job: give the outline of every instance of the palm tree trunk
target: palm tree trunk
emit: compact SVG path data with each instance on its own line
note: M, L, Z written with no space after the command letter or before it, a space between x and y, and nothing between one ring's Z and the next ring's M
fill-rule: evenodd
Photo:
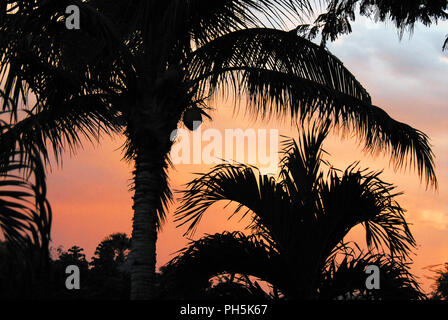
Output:
M142 93L137 100L137 106L141 106L131 116L129 132L134 148L135 157L133 211L134 209L133 226L131 245L131 300L147 300L155 298L156 270L156 245L159 222L159 214L163 211L162 198L166 197L170 198L168 187L166 172L168 164L167 157L172 146L171 135L172 131L176 129L183 109L178 104L179 98L172 92L168 95L168 99L157 100L161 97L165 98L164 94L157 96L142 89ZM143 81L141 87L147 89L149 85Z
M160 167L157 167L158 161L154 162L153 157L143 154L139 154L135 160L134 183L135 193L133 199L134 203L133 208L134 212L132 238L132 254L131 277L131 299L135 300L150 299L154 297L155 284L156 248L157 234L157 214L156 210L158 205L160 190L158 190L160 176L159 173Z

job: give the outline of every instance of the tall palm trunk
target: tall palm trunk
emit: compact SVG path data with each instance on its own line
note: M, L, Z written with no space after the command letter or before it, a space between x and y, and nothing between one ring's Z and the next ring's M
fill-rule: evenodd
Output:
M177 128L178 117L164 115L160 112L155 112L148 118L146 113L142 112L135 123L136 153L135 157L133 210L134 210L132 237L131 244L131 300L151 299L155 297L156 271L156 250L157 234L163 209L163 204L170 196L166 174L167 166L167 155L170 151L172 144L170 137L172 131Z
M134 203L133 207L134 211L131 250L132 261L131 270L131 299L135 300L146 299L151 299L155 297L156 268L156 249L157 233L163 209L161 204L170 197L166 174L167 164L167 156L172 147L171 134L176 128L184 107L182 103L185 98L180 76L176 71L171 70L167 75L163 75L158 81L157 92L148 93L148 88L153 86L151 81L141 81L140 86L141 97L137 102L140 107L131 119L130 135L136 149L134 179L134 185L135 193L133 199ZM146 70L147 67L144 59L142 64Z
M156 168L154 160L150 155L139 154L135 160L134 183L135 193L133 199L134 203L133 208L134 212L132 238L132 255L131 278L131 299L137 300L144 299L150 299L154 297L155 277L156 255L157 227L157 211L160 191L156 189L160 184L158 180L160 179L159 171L160 167Z

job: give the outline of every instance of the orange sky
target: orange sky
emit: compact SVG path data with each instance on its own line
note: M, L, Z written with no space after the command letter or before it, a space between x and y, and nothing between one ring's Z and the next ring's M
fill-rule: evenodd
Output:
M433 282L423 277L433 275L422 268L426 266L448 262L448 130L448 112L446 106L448 102L448 55L441 52L443 36L448 33L448 23L431 29L417 28L412 38L399 41L393 28L382 25L374 25L361 18L354 27L354 33L332 44L330 48L358 78L372 95L375 104L382 107L394 117L423 131L430 136L435 151L439 188L438 192L425 189L414 172L394 172L388 165L388 158L381 156L374 158L364 154L353 139L328 138L324 148L332 155L328 158L335 167L343 169L354 161L361 160L361 166L377 170L385 169L383 179L398 185L398 190L406 193L399 198L399 203L408 211L407 216L418 245L412 271L419 277L426 292ZM75 157L65 156L62 170L55 167L48 178L49 196L54 213L53 234L53 247L63 246L67 250L72 244L85 248L88 259L92 256L95 247L104 237L114 232L131 232L131 194L128 190L131 168L121 160L120 146L123 140L106 138L97 146L86 145ZM218 103L212 106L217 109L213 114L214 121L205 123L204 128L230 129L235 128L278 128L283 135L297 136L288 123L252 121L242 115L234 116L228 104ZM187 241L182 235L185 229L177 229L170 220L159 235L158 248L158 266L167 262L175 251L183 248ZM203 220L195 237L225 230L236 230L242 226L235 220L227 221L228 212L218 206L213 208ZM207 172L208 166L179 165L169 173L173 188L178 189L193 178L192 172Z

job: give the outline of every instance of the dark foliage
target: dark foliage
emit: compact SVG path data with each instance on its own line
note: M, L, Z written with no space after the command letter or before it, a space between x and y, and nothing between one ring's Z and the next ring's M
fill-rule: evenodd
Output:
M55 260L50 259L44 268L36 268L37 263L28 263L33 254L31 250L23 254L15 254L11 251L6 250L6 243L0 243L0 299L28 299L43 300L47 299L66 300L128 300L130 295L130 279L128 261L128 254L130 247L130 239L124 234L111 234L99 244L91 262L87 261L82 248L74 246L65 251L58 249L57 256ZM81 287L79 290L67 290L65 282L68 276L66 268L72 265L79 266Z
M445 263L444 267L441 269L437 271L437 275L435 283L435 289L433 295L432 293L432 298L436 300L448 300L448 263Z

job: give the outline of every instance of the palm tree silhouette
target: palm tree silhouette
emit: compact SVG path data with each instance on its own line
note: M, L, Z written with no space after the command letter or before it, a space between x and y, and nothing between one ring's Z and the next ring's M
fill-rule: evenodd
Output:
M167 180L168 154L172 145L171 134L183 120L187 127L191 127L190 120L201 118L208 98L220 93L234 95L235 99L248 98L248 110L264 118L271 115L303 117L315 114L347 129L354 129L366 143L366 149L373 151L381 149L389 152L399 166L409 159L428 182L436 184L432 154L426 135L416 129L394 120L381 109L372 105L370 95L340 61L325 49L282 27L288 19L311 14L311 8L307 0L252 1L246 0L206 1L202 0L176 1L137 0L133 1L101 0L77 1L81 14L81 30L66 30L63 13L70 1L50 0L6 1L0 7L0 51L3 109L9 117L9 127L0 137L2 156L7 159L16 149L26 154L36 147L44 159L48 161L50 150L59 160L64 150L76 151L83 139L98 140L102 135L125 134L126 142L123 148L126 159L134 163L134 211L132 241L132 299L150 298L154 293L157 230L162 225L171 195Z
M124 264L127 260L128 252L130 248L130 240L126 234L122 233L114 233L105 238L97 247L95 251L95 256L93 256L91 264L94 269L97 269L101 272L105 273L109 273L114 272L120 269L125 267Z
M189 224L187 234L192 234L205 212L217 202L224 201L237 204L231 217L240 213L244 216L250 216L252 235L246 235L240 232L211 235L194 242L163 268L166 280L176 288L170 293L190 296L194 292L204 293L210 279L224 273L255 276L270 283L287 298L312 299L318 297L328 299L355 292L372 295L377 298L420 298L421 294L404 261L415 243L404 217L404 211L396 201L395 187L381 180L380 173L358 168L357 164L352 165L342 172L332 167L323 159L324 151L321 146L329 130L314 126L303 134L298 143L293 140L286 140L278 180L272 176L260 174L256 168L241 164L223 164L187 184L188 188L183 192L182 203L176 214L180 225ZM361 224L365 231L366 242L370 250L369 254L360 253L343 241L349 231ZM383 274L383 289L375 293L367 293L365 267L370 264L377 265Z

